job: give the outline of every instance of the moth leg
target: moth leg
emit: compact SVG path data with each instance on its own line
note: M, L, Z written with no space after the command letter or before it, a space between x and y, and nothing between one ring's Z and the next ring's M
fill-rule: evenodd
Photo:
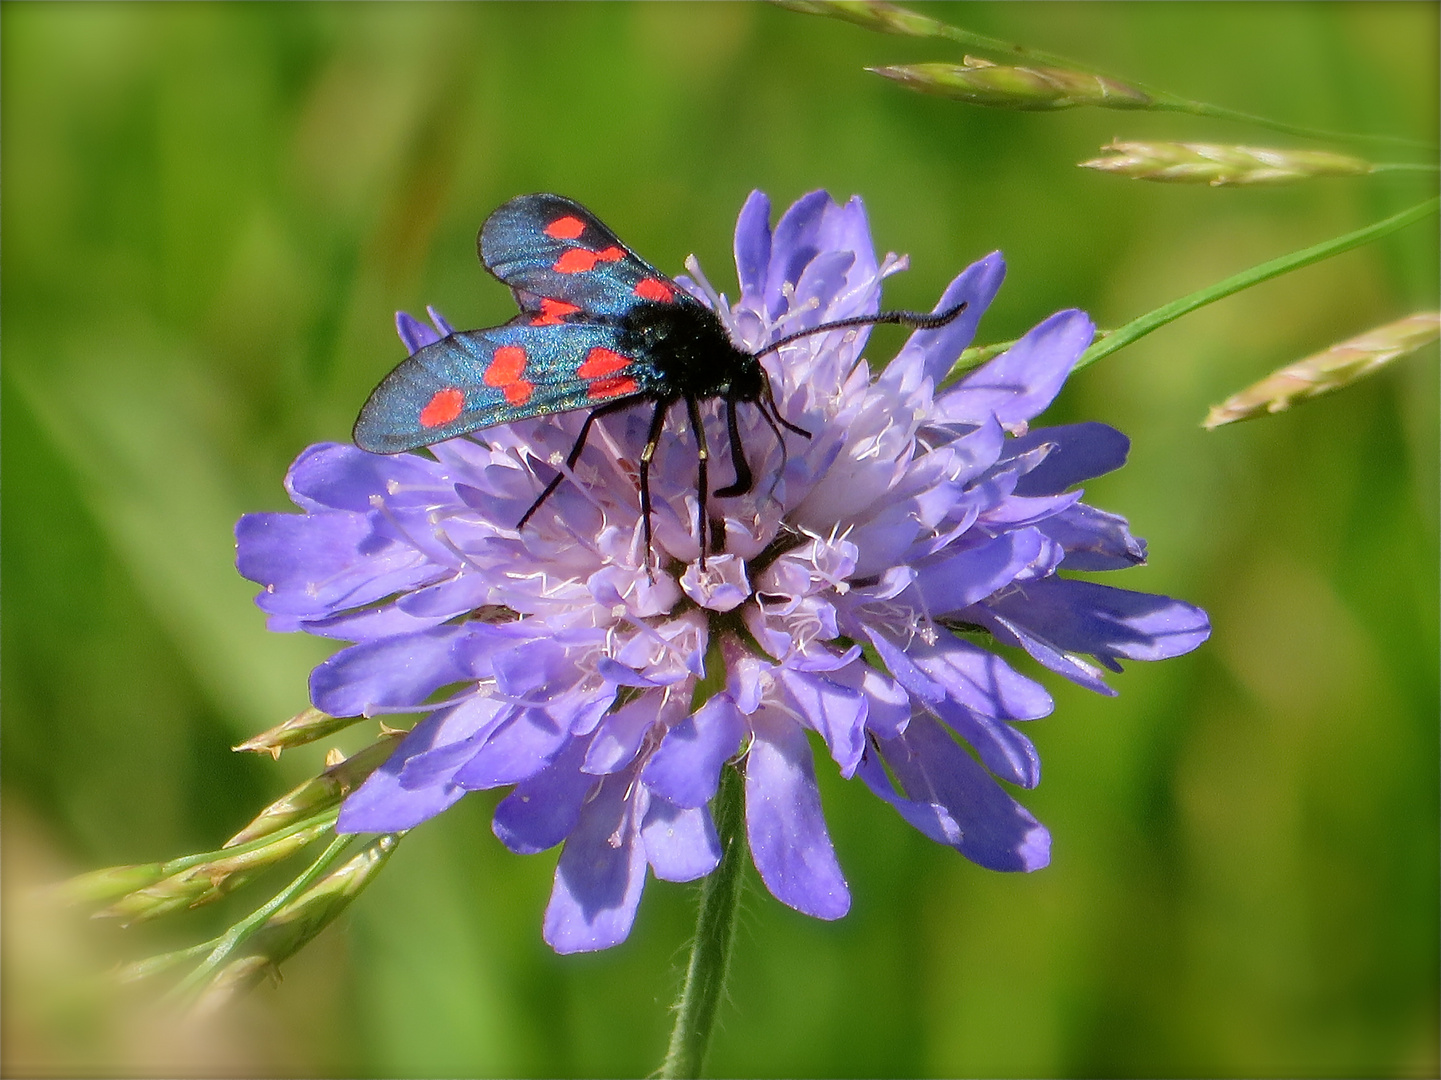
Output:
M612 402L592 410L587 416L576 440L566 458L566 470L573 470L586 443L592 424L599 418L635 403L632 399ZM565 477L565 472L558 471L556 476L548 483L540 495L525 513L516 526L517 530L522 529L548 498L558 487Z
M660 440L664 424L665 414L672 401L662 400L656 403L645 446L640 456L639 467L640 501L643 520L643 533L645 548L645 560L648 569L651 552L653 548L651 518L652 509L649 484L649 470Z
M763 403L757 401L756 406L761 416L777 439L781 453L781 461L779 469L773 475L765 497L770 498L783 475L788 463L788 449L782 432L776 421L779 417L773 418Z
M700 547L700 569L704 571L707 550L709 546L710 526L707 507L708 493L708 445L697 401L694 397L687 397L686 402L690 421L695 433L698 455L698 536Z
M732 462L736 478L734 483L716 491L717 497L727 498L745 494L753 488L753 477L744 454L737 422L736 401L730 397L726 401L727 415L727 422Z
M811 432L787 421L780 413L775 400L769 377L767 375L764 379L764 395L776 420L782 426L796 434L803 436L808 440L812 438Z

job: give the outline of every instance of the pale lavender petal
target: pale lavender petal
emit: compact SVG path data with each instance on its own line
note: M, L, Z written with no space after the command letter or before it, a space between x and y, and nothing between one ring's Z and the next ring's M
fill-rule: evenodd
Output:
M917 714L903 736L880 745L886 761L899 782L907 800L941 808L958 829L959 835L945 841L982 867L1002 871L1034 871L1049 863L1050 835L1029 812L1006 793L933 718ZM878 788L872 773L866 774L874 792L901 808L901 799Z
M986 769L1000 778L1025 788L1033 788L1040 782L1040 760L1034 744L1025 736L1006 723L972 711L948 698L928 707L932 713L975 749Z
M441 336L448 336L454 332L453 328L442 315L438 312L434 306L427 305L427 313L436 329Z
M286 490L296 504L306 510L336 509L367 513L375 508L378 500L393 508L425 505L453 495L453 486L446 482L441 468L435 463L413 454L389 456L371 454L348 444L324 443L308 447L293 463L286 476Z
M513 700L539 704L554 696L562 686L567 687L575 683L579 677L574 658L569 650L555 640L526 641L522 646L501 652L493 658L492 669L498 693Z
M351 514L304 516L262 513L243 516L236 525L237 567L242 575L266 587L255 602L268 613L326 617L342 609L372 604L396 593L422 587L451 573L447 568L430 563L414 549L376 535L367 517Z
M1178 656L1197 648L1210 634L1210 624L1205 612L1195 606L1163 596L1125 590L1078 580L1052 578L1031 584L1021 593L987 601L987 607L1060 650L1094 655L1104 663L1109 659L1158 660Z
M764 290L771 253L770 202L766 195L759 191L752 191L743 206L737 221L734 240L734 250L738 279L743 299L756 296Z
M1006 267L1000 252L993 252L966 269L949 284L933 310L937 312L945 311L964 301L967 308L950 323L938 330L916 330L882 374L882 380L898 385L912 385L927 377L937 386L973 339L978 323L996 294L1004 278Z
M867 698L861 692L821 675L798 671L782 670L781 679L795 707L808 724L823 737L844 778L852 776L864 747Z
M745 731L745 720L728 694L722 693L711 697L702 708L671 727L657 751L652 755L642 771L642 779L657 794L682 807L701 807L714 796L717 789L721 767L738 750Z
M863 629L880 656L888 671L907 691L924 701L937 701L944 697L946 692L944 686L932 679L916 666L904 649L891 642L879 629L866 624Z
M709 810L705 807L683 808L653 794L641 832L648 861L658 879L675 882L687 882L709 874L718 865L722 852Z
M922 567L916 583L928 611L934 616L949 614L971 605L1011 583L1024 573L1037 567L1050 568L1060 561L1063 553L1057 545L1036 528L1028 528L1004 534L982 545Z
M861 685L867 699L866 729L886 738L894 737L902 732L910 720L912 709L910 697L899 683L866 664L852 666L848 671L858 668L862 671Z
M597 671L606 680L619 686L638 688L655 688L665 686L681 680L686 675L683 671L670 674L658 679L643 675L632 668L617 662L606 655L597 660Z
M765 293L768 314L773 318L785 311L788 303L782 287L788 283L793 286L799 280L804 269L819 252L817 237L823 213L834 204L826 191L814 191L804 196L787 209L778 223L772 237ZM819 320L813 314L798 320L800 325L813 325Z
M746 759L746 812L748 836L757 869L770 892L782 902L802 912L823 919L838 919L849 910L850 898L827 831L814 773L811 749L800 726L773 710L763 709L751 717L755 738Z
M1053 399L1076 361L1094 338L1094 325L1083 312L1072 310L1056 313L1023 336L1011 349L972 373L936 401L938 421L979 424L992 414L1007 428L1017 428L1042 411Z
M1038 524L1040 529L1063 547L1066 553L1059 569L1085 571L1120 570L1146 562L1146 546L1144 541L1132 536L1126 519L1083 504L1078 504Z
M1057 495L1029 498L1012 495L979 515L980 526L988 532L995 532L1005 529L1017 529L1032 525L1039 525L1072 507L1081 500L1082 492L1075 491Z
M1060 493L1073 485L1118 469L1125 464L1131 442L1123 433L1103 423L1086 422L1077 424L1037 428L1006 443L1006 457L1018 456L1038 446L1049 445L1052 449L1043 462L1020 479L1015 490L1017 495L1034 496Z
M644 885L647 863L644 845L640 840L637 817L645 808L637 805L643 797L643 789L637 789L633 799L626 798L629 782L626 773L607 777L593 799L585 804L578 823L567 840L556 869L552 894L544 919L544 939L557 952L563 954L604 949L624 941L629 934Z
M812 260L803 272L790 302L792 310L804 310L809 308L830 317L832 304L846 286L848 275L855 261L854 253L849 251L824 251Z
M346 834L362 832L398 832L414 827L451 806L467 792L451 782L440 782L420 789L405 789L399 783L399 775L411 757L426 752L444 725L446 717L438 712L422 720L402 741L390 758L371 774L360 788L350 794L342 805L336 828L337 833Z
M418 750L406 740L406 759L399 775L400 785L409 790L452 781L457 770L475 755L489 735L514 714L515 707L495 699L473 694L456 705L438 711L434 716L441 718L441 726L430 735L428 748Z
M543 709L527 708L521 710L497 730L467 763L456 772L455 781L467 789L478 790L519 782L532 776L547 765L571 736L566 727L552 719Z
M690 564L682 576L680 584L686 595L702 607L717 612L730 611L744 603L751 593L744 560L733 554L712 555L707 561L706 568L702 572L698 561Z
M637 753L646 734L659 717L662 696L647 693L605 717L597 727L581 768L588 773L599 775L617 772L629 765Z
M352 610L347 609L333 615L307 618L290 615L270 615L266 625L273 630L301 630L314 635L352 642L407 635L430 629L448 620L448 616L438 615L416 617L401 609L398 603ZM295 626L281 626L287 620L294 620Z
M315 668L310 677L310 698L317 708L336 716L372 715L373 711L417 706L439 687L465 679L469 672L458 663L452 647L470 632L467 627L442 627L407 636L362 643L340 651Z
M492 831L508 849L518 854L535 854L553 847L570 835L579 820L586 797L600 782L596 776L580 771L580 764L586 751L586 740L573 738L566 748L545 768L520 784L496 807L492 822Z
M1013 623L981 604L969 609L966 619L988 628L1000 643L1020 647L1044 666L1089 689L1106 696L1115 696L1117 692L1105 683L1103 669L1075 655L1066 653L1032 634L1022 626Z
M437 333L430 327L403 311L397 311L395 317L396 328L398 335L410 354L418 352L421 348L440 340L443 335Z
M941 686L952 700L984 715L1007 720L1032 720L1049 715L1053 708L1052 698L1041 685L1015 671L999 656L942 629L933 644L913 640L906 653L919 669Z
M407 615L423 618L439 617L448 618L473 611L486 603L492 585L485 575L474 573L464 573L417 590L399 598L395 606Z

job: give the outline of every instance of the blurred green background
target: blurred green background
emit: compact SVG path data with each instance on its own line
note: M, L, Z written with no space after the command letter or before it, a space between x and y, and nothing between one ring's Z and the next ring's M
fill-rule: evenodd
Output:
M502 322L513 302L474 262L474 232L490 210L517 193L551 189L581 199L658 266L674 273L693 250L718 286L735 290L728 253L735 212L755 186L781 206L813 187L866 198L878 248L911 253L913 269L888 285L887 304L924 308L969 260L1002 247L1011 271L979 340L1005 340L1062 306L1082 305L1107 327L1257 262L1377 220L1435 193L1436 176L1404 174L1263 191L1147 185L1074 168L1114 135L1295 145L1266 132L1169 114L994 112L913 95L862 71L863 65L959 58L959 51L752 4L7 5L3 6L3 554L4 1072L283 1075L644 1075L660 1062L694 912L694 889L650 881L631 941L602 955L557 958L539 938L555 855L512 857L488 831L496 794L476 795L414 833L347 917L286 968L286 980L198 1028L176 1028L94 977L108 964L212 933L236 905L126 932L36 900L32 885L83 869L210 849L319 763L320 749L244 760L227 747L299 710L323 641L269 634L233 564L232 524L243 511L284 508L283 470L308 442L343 438L368 389L401 357L392 312L435 304L460 326ZM1438 389L1435 345L1361 386L1278 417L1204 434L1204 409L1277 365L1437 301L1436 220L1406 232L1205 309L1077 376L1048 418L1105 420L1134 437L1130 466L1089 486L1088 501L1128 516L1153 558L1115 583L1186 597L1211 611L1215 637L1193 656L1114 677L1122 696L1104 701L1048 675L1056 715L1030 725L1047 771L1026 802L1054 831L1054 865L1030 877L993 875L922 839L861 787L822 765L823 799L856 903L840 923L810 921L751 888L711 1074L840 1076L1423 1075L1438 1072ZM1182 94L1307 125L1435 139L1438 93L1436 4L1041 4L928 8L969 28L1067 54ZM869 353L886 358L901 335L881 331Z

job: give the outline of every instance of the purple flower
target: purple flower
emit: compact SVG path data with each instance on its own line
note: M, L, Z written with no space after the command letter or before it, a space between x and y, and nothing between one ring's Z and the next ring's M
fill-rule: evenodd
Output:
M237 526L239 570L265 588L257 600L276 630L302 630L351 642L312 672L312 702L332 715L421 715L392 758L343 804L340 832L399 831L418 825L474 789L512 786L494 814L493 831L513 851L532 854L563 843L543 932L558 952L604 949L628 936L647 872L684 882L710 873L721 855L708 804L728 763L744 772L749 847L767 888L788 906L824 919L845 915L851 899L824 823L807 729L818 733L843 776L859 778L922 832L992 870L1035 870L1048 862L1049 834L997 780L1029 789L1039 782L1038 753L1017 725L1050 713L1051 696L981 643L1016 645L1059 674L1108 695L1102 669L1189 652L1210 633L1205 613L1183 602L1092 583L1061 572L1119 569L1144 562L1145 549L1121 518L1085 505L1074 485L1123 465L1129 441L1102 423L1027 429L1055 395L1094 332L1084 313L1064 310L1041 323L1005 353L947 389L938 389L1002 281L1004 261L993 253L962 272L942 294L937 311L966 300L964 315L942 329L915 332L877 378L862 358L865 328L809 336L766 358L782 416L815 436L789 439L786 456L755 410L742 410L742 436L759 480L750 494L723 500L725 552L697 563L694 441L675 409L652 473L657 571L649 574L642 541L635 465L649 410L629 410L602 421L574 472L521 532L513 526L562 462L584 416L575 413L501 427L431 447L431 455L374 456L344 444L311 446L292 466L286 485L301 514L248 514ZM681 284L719 313L737 342L750 349L824 321L877 312L882 280L906 264L893 255L877 262L860 199L841 206L819 191L792 205L772 231L768 199L753 193L736 226L737 303L716 294L693 263ZM433 311L434 330L401 314L400 336L412 352L450 329ZM691 710L708 656L725 660L726 688ZM703 409L716 459L728 458L713 402Z

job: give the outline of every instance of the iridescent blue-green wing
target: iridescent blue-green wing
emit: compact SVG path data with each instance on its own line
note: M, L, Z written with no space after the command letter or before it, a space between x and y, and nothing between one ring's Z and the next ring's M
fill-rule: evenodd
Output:
M575 201L553 194L533 194L514 198L490 214L478 237L479 255L486 268L511 288L533 326L621 317L639 302L694 304L698 302L626 246L595 215Z
M643 397L654 385L656 376L649 365L619 351L615 327L583 324L512 325L453 333L416 351L381 382L362 408L352 433L356 445L368 451L387 454L410 450L489 427L546 414L590 407L629 397Z

